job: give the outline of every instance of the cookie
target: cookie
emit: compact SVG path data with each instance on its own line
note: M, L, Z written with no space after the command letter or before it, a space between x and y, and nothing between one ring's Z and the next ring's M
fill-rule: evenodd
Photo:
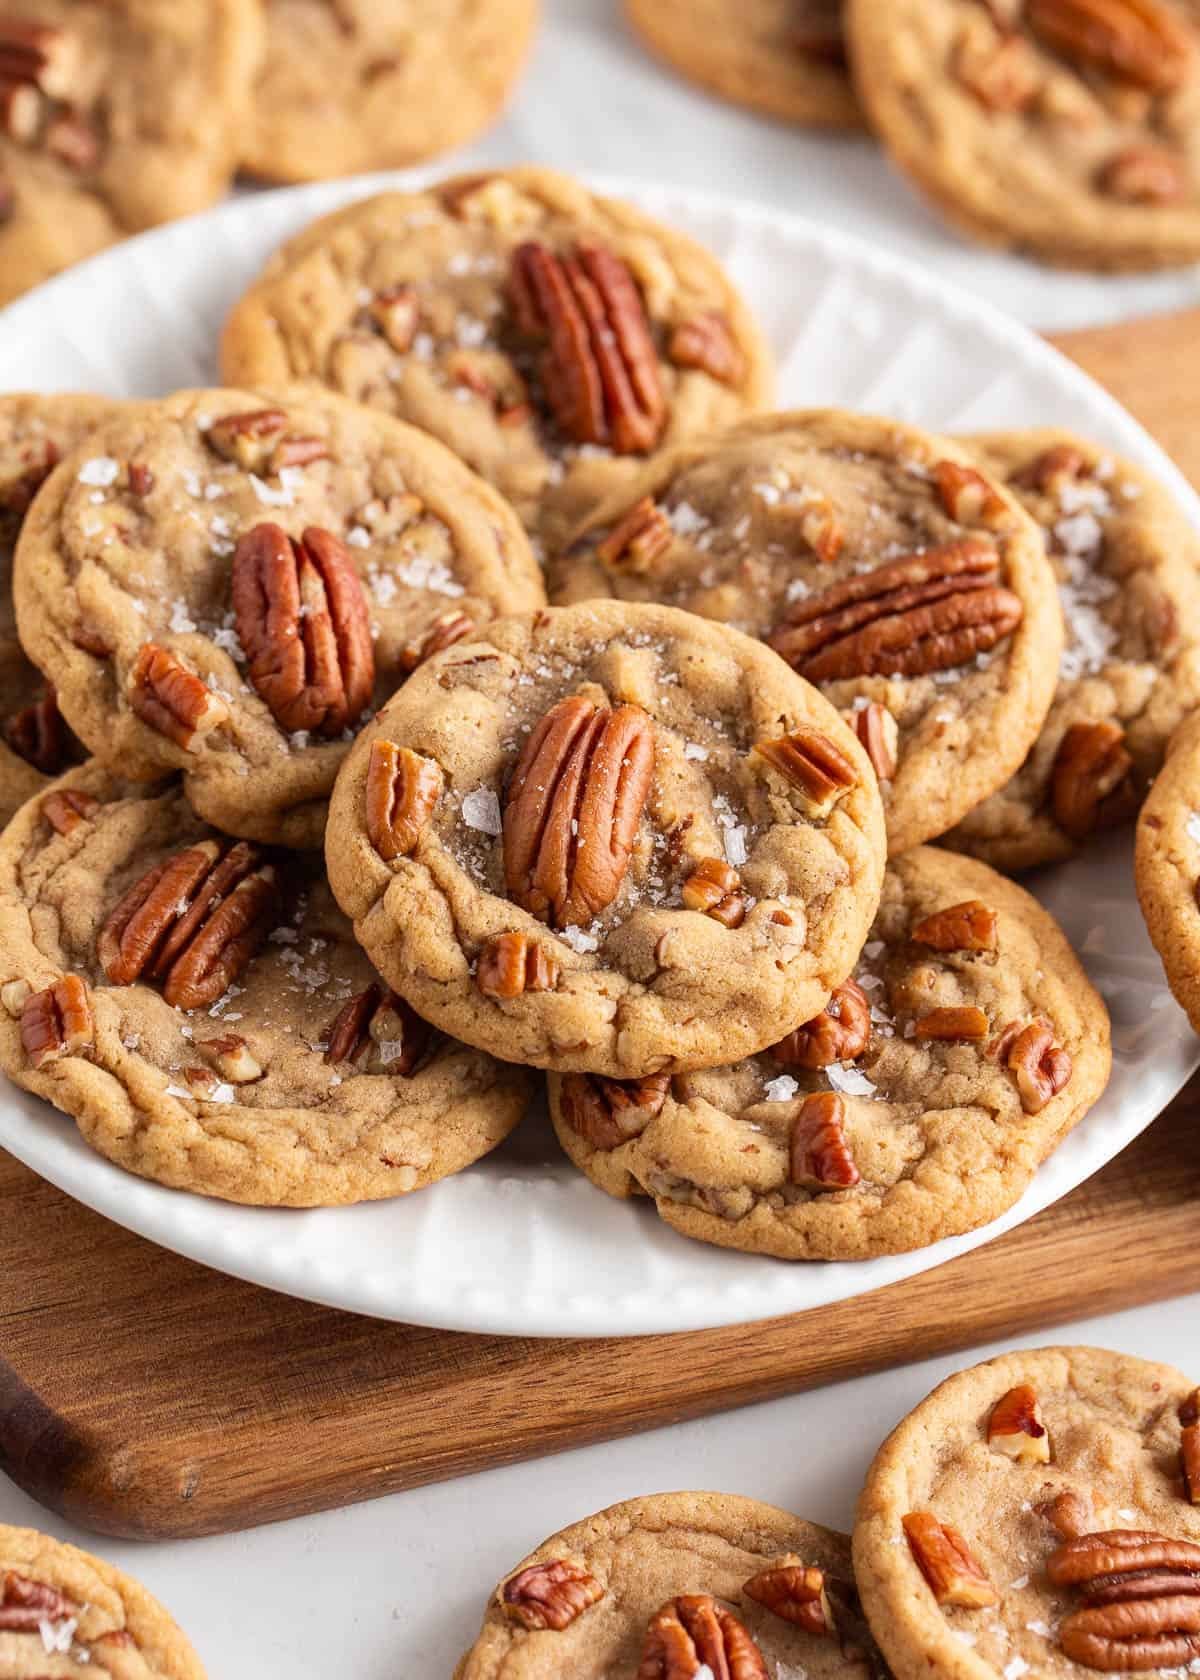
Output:
M607 595L626 601L660 600L727 623L765 640L842 711L861 734L883 786L892 854L942 834L1011 777L1033 744L1051 701L1063 627L1039 528L1010 495L977 471L961 447L901 424L831 410L769 416L747 421L716 438L684 446L647 467L635 485L602 505L548 571L551 598L560 603Z
M564 1675L632 1680L635 1675L699 1676L708 1671L742 1680L766 1680L767 1675L806 1675L812 1680L869 1680L880 1671L878 1654L859 1612L846 1537L763 1503L729 1494L681 1492L625 1501L563 1530L538 1547L497 1587L476 1642L457 1667L455 1680L543 1680Z
M353 733L426 654L502 611L536 606L544 597L541 577L518 521L499 496L434 440L399 422L317 390L276 398L230 390L185 392L114 418L59 464L25 520L17 548L15 594L22 643L57 688L60 711L88 748L129 778L148 779L179 769L197 811L229 834L294 846L320 845L328 795Z
M96 424L117 412L121 406L111 400L84 394L44 395L21 393L0 396L0 828L18 808L84 753L59 713L53 691L26 657L18 639L12 597L12 557L21 524L36 491L59 459L76 446Z
M847 33L856 85L869 121L900 169L962 229L987 242L1026 251L1052 263L1101 270L1155 269L1200 259L1200 4L1195 0L1030 0L1027 6L971 0L847 0Z
M1180 728L1171 743L1165 766L1153 784L1139 815L1136 836L1135 869L1138 900L1152 940L1160 956L1170 988L1196 1030L1200 1032L1200 714L1193 714Z
M942 1384L895 1429L873 1462L860 1500L854 1538L854 1564L864 1609L896 1680L1002 1680L1032 1673L1060 1680L1089 1680L1098 1672L1190 1673L1200 1655L1200 1433L1196 1381L1169 1367L1098 1349L1069 1346L1013 1352L959 1373Z
M1070 433L1042 430L997 434L966 440L991 474L1007 484L1041 526L1058 581L1066 632L1057 692L1037 741L1015 778L969 814L945 842L1009 871L1070 858L1098 831L1131 820L1177 725L1200 701L1200 536L1164 489L1145 472Z
M204 1669L186 1636L162 1606L141 1585L106 1562L31 1529L0 1525L0 1673L15 1678L44 1676L68 1680L205 1680Z
M195 818L176 781L149 790L122 782L93 763L69 774L18 813L0 842L0 1068L74 1118L86 1142L111 1161L159 1183L237 1202L279 1206L334 1206L413 1192L459 1170L497 1146L519 1120L531 1090L531 1076L434 1032L381 984L332 898L317 854L277 854L253 844L230 842Z
M797 124L838 128L859 128L863 122L848 72L840 0L741 0L625 0L625 17L647 47L675 71L724 98L764 114Z
M360 737L339 777L330 811L326 856L334 892L379 971L418 1011L459 1038L532 1065L630 1078L724 1061L763 1048L819 1010L852 966L878 903L883 853L882 809L869 762L854 735L820 696L750 638L671 609L598 602L495 622L484 634L430 659Z
M497 118L529 51L538 13L537 0L273 0L268 8L265 50L248 121L241 137L243 167L267 180L302 182L412 164L464 144Z
M1108 1080L1110 1056L1108 1015L1054 920L1022 889L976 861L922 846L889 863L878 916L852 978L836 989L828 1008L763 1054L721 1068L625 1082L574 1074L550 1079L551 1116L564 1151L594 1183L616 1197L650 1196L665 1223L702 1242L789 1259L862 1259L915 1249L987 1223L1014 1205L1039 1165L1094 1103Z
M229 185L262 42L262 9L256 0L108 0L101 6L81 5L72 0L23 0L0 20L0 304L121 238L212 204Z
M384 194L333 213L285 244L233 311L224 327L223 375L234 384L273 385L296 379L321 381L344 394L412 422L437 436L501 491L548 548L604 494L630 479L647 454L768 404L772 383L769 352L720 265L700 246L624 204L595 196L576 181L539 168L461 177L420 192Z

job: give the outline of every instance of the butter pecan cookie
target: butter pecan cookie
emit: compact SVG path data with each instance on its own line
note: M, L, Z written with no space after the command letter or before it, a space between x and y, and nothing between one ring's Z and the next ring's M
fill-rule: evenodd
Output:
M625 0L625 13L632 28L655 54L684 76L723 97L770 116L805 125L856 128L863 123L849 75L840 0L698 0Z
M1193 714L1173 736L1165 765L1153 785L1138 817L1135 868L1139 903L1152 940L1160 956L1171 989L1196 1030L1200 1032L1200 714Z
M540 1545L496 1590L476 1643L457 1667L456 1680L544 1680L569 1674L584 1679L632 1680L632 1676L697 1677L707 1672L747 1680L806 1674L810 1680L872 1680L881 1663L858 1606L846 1537L763 1503L729 1494L681 1492L625 1501L569 1527Z
M536 1066L636 1077L714 1063L763 1048L820 1009L852 966L878 902L883 846L882 811L866 753L835 711L766 649L737 633L671 609L600 602L501 621L427 662L361 736L340 775L331 806L326 855L333 889L381 974L416 1008L459 1038Z
M661 1219L685 1234L717 1245L791 1259L857 1259L920 1248L995 1219L1021 1196L1037 1168L1102 1093L1110 1068L1108 1015L1054 920L1023 890L980 863L922 846L889 863L879 913L852 978L837 988L827 1008L762 1054L722 1068L625 1082L577 1074L550 1077L551 1115L563 1149L594 1183L615 1197L652 1196Z
M128 235L211 204L225 191L236 166L239 136L262 46L262 6L254 0L108 0L102 5L83 5L74 0L17 0L0 8L0 303Z
M31 1529L0 1525L0 1673L15 1680L45 1676L52 1680L205 1680L204 1670L188 1639L164 1608L138 1582L96 1557Z
M530 1092L530 1075L442 1036L382 985L333 900L317 856L274 853L253 843L229 841L195 818L176 782L149 790L119 782L94 762L66 776L14 817L0 845L0 1068L71 1116L96 1151L142 1177L230 1201L281 1206L333 1205L397 1196L453 1174L496 1146L517 1123Z
M1034 741L1051 702L1063 628L1039 528L1009 493L977 470L960 446L897 423L828 410L750 419L715 438L683 446L650 465L631 488L605 501L549 570L552 600L565 603L605 594L626 601L661 600L760 636L843 712L864 741L883 787L892 854L944 833L1016 772Z
M769 355L750 316L715 260L699 246L622 203L597 197L571 179L539 168L458 178L417 193L391 193L355 204L314 224L282 248L233 311L223 332L222 365L227 380L256 385L312 379L431 431L506 495L531 530L553 548L561 533L656 450L766 405L772 392Z
M237 391L195 391L114 416L57 467L25 520L16 552L15 595L22 643L57 688L61 712L88 748L126 776L145 780L178 769L199 814L231 834L296 846L320 845L328 795L353 733L429 652L467 633L499 611L536 606L544 597L541 578L521 527L503 500L434 440L403 424L318 390L276 399Z
M872 1463L859 1504L853 1559L864 1609L896 1680L999 1680L1034 1674L1060 1680L1089 1680L1098 1672L1147 1672L1178 1677L1194 1671L1200 1654L1200 1400L1194 1379L1166 1366L1094 1348L1065 1346L1014 1352L963 1371L940 1385L893 1432Z
M991 243L1023 249L1053 263L1105 270L1148 269L1192 262L1200 258L1200 3L1196 0L939 0L847 0L847 27L856 84L870 122L898 165L961 228Z
M537 0L272 0L266 8L266 49L243 139L242 164L250 172L266 179L298 182L408 165L463 144L494 120L507 99L529 49L538 13Z
M1167 493L1146 473L1070 433L1048 430L991 435L967 440L988 471L1007 484L1041 526L1058 581L1066 633L1055 699L1035 745L1014 779L969 814L945 841L1008 871L1073 856L1093 833L1131 820L1150 780L1162 764L1167 742L1181 720L1200 703L1200 537Z

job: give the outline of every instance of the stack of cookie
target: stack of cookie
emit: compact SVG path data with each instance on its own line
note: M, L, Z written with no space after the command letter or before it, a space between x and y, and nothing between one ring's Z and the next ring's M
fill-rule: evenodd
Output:
M1070 856L1095 833L1132 815L1175 727L1200 700L1197 539L1159 488L1082 440L1041 432L954 442L888 421L827 411L768 416L770 361L754 323L712 257L681 236L550 172L520 168L353 204L292 239L231 313L222 340L225 387L128 405L81 398L7 398L2 416L17 636L9 635L8 827L0 843L0 1066L67 1112L106 1156L160 1182L249 1203L318 1205L405 1194L468 1165L508 1134L546 1070L552 1121L567 1157L611 1196L651 1198L663 1221L701 1241L793 1259L864 1257L918 1247L997 1217L1104 1090L1110 1064L1108 1016L1059 927L1004 871Z

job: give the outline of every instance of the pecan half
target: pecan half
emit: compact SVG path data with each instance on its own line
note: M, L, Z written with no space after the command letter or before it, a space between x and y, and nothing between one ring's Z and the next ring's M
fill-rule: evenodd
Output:
M652 570L655 562L672 544L674 533L667 514L647 495L636 503L596 548L596 557L603 565L626 572L641 574Z
M801 726L784 736L756 743L752 751L785 778L800 794L802 808L806 815L819 818L827 816L841 799L858 784L859 778L855 765L826 734L807 726Z
M560 973L559 961L553 953L520 932L510 932L491 938L482 949L476 966L476 985L483 995L503 1000L513 998L528 992L548 991L555 989Z
M79 1607L56 1588L33 1580L14 1571L6 1571L0 1583L0 1632L38 1632L41 1624L59 1622L77 1613Z
M735 340L727 317L719 311L706 311L682 323L674 329L667 344L667 358L676 366L702 371L718 382L732 386L740 383L745 369L745 359Z
M1064 733L1054 764L1051 793L1055 821L1072 839L1081 840L1093 831L1117 825L1133 814L1137 800L1131 777L1133 761L1125 746L1125 734L1120 725L1111 720L1074 724Z
M1019 597L999 584L999 555L989 542L974 537L937 547L849 577L793 604L784 622L766 640L802 675L815 682L872 675L909 676L951 669L992 648L1017 628L1025 613Z
M14 753L45 775L58 775L75 755L74 739L57 706L56 689L49 684L41 698L10 716L3 724L3 738Z
M771 1055L785 1066L795 1066L815 1071L837 1062L850 1062L862 1055L868 1047L871 1028L869 999L855 980L848 979L835 989L825 1009L813 1019L797 1028L770 1051Z
M434 1031L405 1001L375 983L345 1004L330 1027L325 1062L335 1066L364 1061L364 1071L410 1078L426 1055L433 1041Z
M1000 1602L999 1595L974 1557L963 1535L951 1525L942 1523L930 1512L913 1512L902 1518L902 1526L913 1556L939 1604L975 1608L991 1607Z
M238 1034L223 1034L213 1039L197 1042L196 1047L213 1065L221 1078L235 1085L252 1083L263 1077L265 1070L250 1050L246 1040Z
M473 619L459 610L453 609L435 619L420 638L406 645L401 654L400 662L403 669L409 674L438 653L472 635L477 628Z
M379 856L386 862L412 853L444 790L444 774L437 762L386 740L375 740L370 749L365 791L365 812L368 837Z
M1080 1536L1067 1541L1046 1562L1047 1575L1055 1586L1078 1586L1084 1607L1065 1617L1059 1628L1063 1652L1080 1664L1105 1671L1130 1671L1185 1665L1200 1652L1200 1546L1144 1531L1110 1531Z
M179 851L149 871L119 901L99 934L97 952L106 976L113 985L130 985L143 976L163 980L163 997L171 1006L186 1010L213 1004L240 975L260 949L277 917L282 902L274 868L263 862L260 849L244 841L227 847L219 840L205 840Z
M960 950L970 952L995 951L998 943L998 918L996 912L979 900L970 900L948 907L933 913L911 927L909 935L911 941L945 952Z
M70 789L60 789L47 794L41 802L42 815L57 833L65 835L70 834L82 824L90 821L100 807L100 800L82 790Z
M867 753L877 777L882 781L892 779L896 773L899 730L895 717L885 706L878 702L870 702L867 706L841 714L853 730Z
M129 675L129 706L141 721L186 751L195 751L206 736L229 719L229 709L225 702L171 652L157 644L148 642L142 645Z
M571 1074L562 1079L560 1101L564 1119L574 1132L597 1150L610 1151L640 1135L662 1110L670 1088L670 1076L665 1074L648 1076L638 1080L622 1081L596 1075Z
M988 1020L983 1010L975 1006L938 1007L916 1020L914 1028L914 1038L918 1041L973 1041L985 1039L988 1033Z
M94 1043L95 1025L88 985L81 977L70 974L27 998L21 1010L19 1029L23 1050L35 1069L62 1058L80 1054Z
M703 1669L721 1680L768 1680L768 1670L758 1646L742 1622L732 1612L708 1594L678 1596L663 1606L649 1622L636 1680L696 1680Z
M1036 1390L1029 1384L1021 1384L1009 1390L995 1403L990 1414L987 1429L988 1444L993 1450L1021 1463L1049 1462L1051 1455L1049 1437L1043 1422Z
M309 526L298 543L277 525L263 522L241 537L234 552L232 594L237 633L249 661L249 680L283 729L336 736L358 719L371 700L375 670L370 618L362 586L345 544L329 532Z
M621 705L614 710L577 696L563 699L550 709L528 737L507 790L502 826L507 893L515 903L559 927L588 922L616 898L627 870L642 812L652 784L655 759L654 728L648 715L635 705Z
M1193 1423L1184 1427L1181 1434L1180 1464L1184 1490L1189 1501L1194 1505L1200 1505L1200 1424Z
M790 1140L790 1180L795 1184L817 1190L838 1190L852 1187L860 1182L861 1175L854 1161L844 1130L846 1112L843 1098L835 1093L822 1092L805 1097L793 1123Z
M824 1572L818 1568L806 1566L797 1560L774 1566L758 1573L742 1586L743 1595L764 1606L782 1619L818 1636L833 1636L836 1630L828 1596Z
M515 251L509 284L517 330L547 345L540 362L543 391L558 426L576 443L608 446L619 454L643 453L654 447L662 431L667 411L659 375L658 360L641 296L628 267L609 251L596 246L580 247L570 256L558 256L543 244L525 243Z
M747 903L738 871L720 859L706 858L699 861L695 870L682 885L681 896L684 907L706 914L731 929L739 927L745 919Z
M568 1560L555 1560L530 1566L509 1579L501 1589L500 1602L505 1615L531 1631L549 1630L562 1631L604 1596L604 1589L586 1568Z
M1040 1113L1049 1101L1069 1083L1073 1069L1070 1054L1055 1043L1053 1030L1046 1020L1038 1018L1026 1023L1014 1022L1003 1030L993 1047L995 1058L1014 1073L1024 1112L1031 1114Z
M1161 146L1138 146L1125 149L1110 159L1098 173L1097 182L1102 191L1121 202L1148 205L1163 205L1177 203L1185 197L1188 186L1188 173L1185 159L1178 153Z
M1080 68L1093 70L1156 93L1169 93L1180 86L1190 71L1194 46L1185 24L1160 0L1028 0L1027 13L1029 24L1042 41Z

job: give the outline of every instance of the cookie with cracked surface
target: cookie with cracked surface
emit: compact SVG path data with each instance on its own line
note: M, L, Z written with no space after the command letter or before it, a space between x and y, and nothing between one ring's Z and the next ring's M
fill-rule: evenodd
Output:
M858 1586L872 1629L897 1680L921 1680L932 1672L953 1680L999 1680L1034 1672L1058 1680L1089 1680L1098 1672L1187 1673L1200 1655L1200 1487L1196 1381L1167 1366L1095 1348L1066 1346L1013 1352L958 1373L941 1384L894 1431L875 1458L860 1498L853 1547Z
M714 258L695 243L624 204L596 196L570 178L534 167L456 178L421 192L385 194L334 212L283 246L227 319L222 344L223 375L234 384L271 385L294 379L316 380L431 431L504 493L548 548L602 496L631 477L647 454L767 405L772 385L769 353L745 307Z
M497 1587L476 1642L456 1669L456 1680L544 1680L567 1673L585 1680L633 1680L636 1675L698 1676L704 1669L746 1680L764 1680L768 1674L808 1674L812 1680L869 1680L881 1670L878 1655L857 1603L847 1537L752 1499L709 1492L678 1492L625 1501L572 1525L539 1546Z
M417 1010L456 1036L534 1065L628 1077L716 1063L762 1048L820 1009L854 963L875 911L882 871L882 812L875 779L860 743L821 696L751 638L672 609L600 602L503 620L427 662L361 736L339 777L330 812L326 855L333 889L380 972Z
M975 861L924 846L888 863L879 914L855 970L822 1013L763 1053L729 1066L626 1083L579 1075L550 1076L550 1108L556 1132L567 1155L598 1186L616 1197L651 1196L662 1219L684 1234L716 1245L792 1259L858 1259L915 1249L988 1223L1019 1199L1037 1168L1102 1093L1110 1070L1109 1017L1055 921L1024 890Z
M847 30L856 85L869 120L899 168L963 230L987 242L1026 251L1054 264L1102 270L1154 269L1200 259L1200 4L1195 0L974 0L904 0L882 7L873 0L847 0Z
M1099 830L1131 821L1176 727L1200 702L1200 538L1168 493L1149 474L1071 433L1048 430L985 435L967 440L989 471L1011 488L1042 528L1058 582L1066 633L1055 698L1037 741L1014 779L972 811L945 842L1009 872L1071 857Z
M1010 778L1032 746L1051 701L1063 629L1051 572L1038 526L1007 491L978 472L961 446L898 423L831 410L764 416L672 452L646 468L633 488L604 502L548 571L552 599L560 603L607 595L626 601L663 600L763 638L849 717L868 747L884 791L892 854L942 834Z
M1200 1032L1200 714L1193 714L1173 736L1165 764L1150 790L1138 818L1135 854L1135 876L1140 907L1152 940L1162 962L1170 988L1196 1030Z
M803 125L839 128L861 128L862 118L848 70L840 0L741 0L625 0L625 17L646 46L677 72L724 98L770 116Z
M495 120L513 88L531 44L539 9L537 0L272 0L266 11L266 46L242 143L242 166L266 180L300 182L409 165L462 145Z
M328 393L308 389L278 398L218 390L185 392L113 417L56 467L25 521L17 547L14 589L22 643L56 687L61 713L90 750L129 777L148 779L179 769L196 810L227 833L292 846L320 845L328 796L354 731L426 654L501 612L544 600L541 577L520 524L499 495L426 434Z
M53 1676L58 1680L203 1680L206 1673L186 1636L165 1609L137 1582L100 1558L31 1529L0 1525L0 1672L15 1680Z
M88 1144L142 1178L235 1202L279 1206L339 1205L406 1194L459 1171L500 1143L519 1120L531 1089L530 1075L435 1032L382 985L334 902L317 855L280 853L220 836L194 815L176 782L150 789L119 782L93 761L63 778L14 817L0 844L0 1065L16 1081L73 1117Z
M211 205L226 190L236 166L238 139L262 45L261 9L256 0L113 0L102 6L81 5L72 0L16 0L0 12L0 302L5 302L69 265L133 233Z

